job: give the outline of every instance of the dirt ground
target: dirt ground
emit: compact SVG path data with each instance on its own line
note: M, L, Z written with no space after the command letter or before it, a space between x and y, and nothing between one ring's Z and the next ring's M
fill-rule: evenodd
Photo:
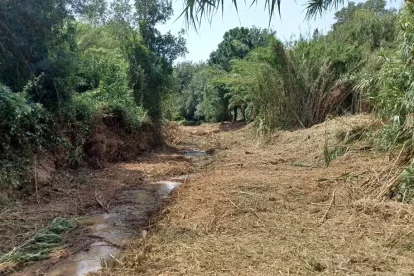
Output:
M134 162L112 164L102 169L85 168L78 170L71 170L56 172L52 181L28 197L23 197L19 200L6 202L1 205L0 220L0 253L6 253L31 238L42 229L48 226L54 217L76 218L79 222L79 227L68 235L64 240L65 249L52 253L49 260L39 263L14 275L40 275L54 264L74 253L86 248L95 241L97 237L91 237L82 222L84 217L94 213L100 213L115 209L133 207L134 203L125 203L125 192L138 191L144 187L146 183L184 174L190 173L195 169L194 161L184 157L177 152L182 148L178 146L174 148L169 147L140 155ZM131 211L125 223L129 224L128 228L135 229L137 235L140 229L148 226L148 220L163 202L158 202L154 204L147 202L150 206L141 206L149 213L144 213ZM0 267L0 275L7 275L16 270L20 270L20 266L13 263L2 263Z
M185 184L173 191L173 200L158 217L158 221L145 237L136 239L102 275L414 275L414 206L395 202L387 197L387 187L390 183L387 171L396 169L397 165L392 154L377 153L361 141L352 143L345 154L333 160L328 168L324 164L324 147L339 144L337 137L345 131L365 127L374 122L367 114L333 119L311 128L292 132L279 132L265 142L254 135L253 127L240 125L210 125L195 127L182 127L177 131L176 142L195 143L214 150L213 162L197 172Z
M84 216L94 210L108 209L117 204L114 198L123 191L137 187L148 181L155 181L186 174L191 174L184 183L174 190L168 204L147 225L147 234L141 236L137 224L137 238L126 245L118 257L106 264L106 270L95 275L414 275L414 206L396 202L388 198L394 172L398 172L398 153L376 153L363 140L348 144L346 153L339 156L327 167L324 161L324 148L334 149L340 143L339 136L375 124L369 115L359 115L332 119L308 129L290 132L282 131L265 139L256 137L253 126L242 124L213 124L194 127L171 127L168 138L171 148L146 154L131 162L114 164L99 170L87 169L60 173L49 188L45 187L29 199L2 209L0 217L1 252L5 252L43 227L55 216ZM207 162L183 157L177 151L194 147L205 150L212 155ZM86 243L68 240L68 250L51 259L53 263ZM34 275L32 269L18 275Z

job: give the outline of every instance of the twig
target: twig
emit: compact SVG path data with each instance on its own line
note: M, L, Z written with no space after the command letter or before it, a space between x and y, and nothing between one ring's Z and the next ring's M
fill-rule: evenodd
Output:
M397 163L398 162L400 157L402 153L405 148L406 143L404 143L396 159L391 168L394 168Z
M229 201L235 208L240 209L230 198Z
M261 219L260 218L257 213L252 209L254 208L249 208L249 211L253 213L256 217L257 219Z
M294 115L303 128L306 129L306 127L305 126L299 118L297 114L295 113L297 112L293 112Z
M329 205L325 213L324 212L324 216L321 218L320 223L323 223L327 218L328 213L334 203L335 199L335 196L336 190L335 188L332 194L332 197Z
M383 198L386 194L390 192L395 185L396 181L400 178L401 174L400 170L399 172L398 170L394 175L387 183L384 188L380 191L377 197L377 199L379 199Z
M261 194L247 192L243 191L239 191L240 194L243 194L253 196L260 196Z

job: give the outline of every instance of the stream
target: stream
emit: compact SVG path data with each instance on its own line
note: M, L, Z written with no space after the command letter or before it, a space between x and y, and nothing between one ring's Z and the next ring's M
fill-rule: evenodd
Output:
M120 193L116 199L117 204L104 213L94 213L85 218L84 223L85 227L93 241L90 245L78 252L52 266L45 275L48 276L83 276L90 272L96 272L101 269L103 261L108 259L120 253L121 249L125 245L132 239L139 236L138 230L147 226L149 217L161 207L164 199L168 198L170 192L187 180L188 175L182 175L165 180L146 183L132 190L126 190ZM197 150L186 150L179 153L187 158L197 159L209 156L206 152Z

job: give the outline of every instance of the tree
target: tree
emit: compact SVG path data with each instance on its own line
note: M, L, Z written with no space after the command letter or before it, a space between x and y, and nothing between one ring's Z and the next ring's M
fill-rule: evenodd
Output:
M84 6L81 13L81 16L85 22L95 27L98 25L101 25L105 23L107 19L107 2L104 0L84 0Z
M223 37L223 41L219 43L217 50L210 54L209 64L216 64L221 66L225 71L230 71L230 61L233 59L242 59L247 56L250 51L258 47L265 46L267 45L270 36L274 35L274 32L270 32L265 29L256 28L256 27L251 28L237 27L226 32Z
M386 9L386 0L369 0L364 3L355 4L355 2L349 2L348 6L343 8L335 13L335 19L336 21L333 26L334 30L343 24L351 22L359 11L364 10L368 11L375 15L375 16L380 17L384 15L396 15L396 9Z
M157 126L160 122L162 113L161 102L162 98L170 81L173 69L172 64L175 59L186 52L185 41L182 36L176 37L169 33L162 35L156 28L156 24L166 22L172 14L171 2L163 0L149 0L141 1L137 0L136 5L138 28L138 32L134 32L127 40L124 47L129 61L130 69L130 76L134 92L136 102L147 110L149 115Z
M15 91L21 91L26 87L33 100L44 103L45 105L50 106L58 102L64 102L69 100L74 84L74 68L76 61L76 47L72 11L69 5L71 2L64 0L49 0L41 1L19 0L6 0L0 7L0 81ZM30 80L32 85L26 86Z

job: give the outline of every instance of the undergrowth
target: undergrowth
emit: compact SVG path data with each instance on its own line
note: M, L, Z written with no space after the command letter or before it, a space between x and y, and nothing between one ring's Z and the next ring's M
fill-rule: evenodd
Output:
M0 188L9 187L17 188L26 175L30 165L33 155L42 150L46 140L50 133L48 126L52 120L49 115L40 104L32 104L27 101L24 93L14 93L5 86L0 84L0 134Z
M152 124L142 107L136 105L131 90L127 89L117 93L108 91L104 88L75 95L72 102L65 105L56 110L48 110L40 104L32 103L24 92L16 93L0 83L0 133L3 133L0 137L0 190L6 190L21 189L27 186L30 182L37 156L49 152L63 152L64 159L58 161L65 166L72 168L78 167L84 163L84 147L94 129L96 122L109 115L118 118L122 125L122 129L130 133L141 130L142 125Z

